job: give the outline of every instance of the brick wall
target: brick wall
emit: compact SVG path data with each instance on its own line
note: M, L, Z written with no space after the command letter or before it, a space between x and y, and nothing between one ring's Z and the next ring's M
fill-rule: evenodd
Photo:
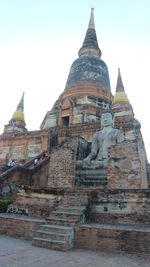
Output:
M30 216L41 217L45 218L49 216L51 212L52 211L53 211L55 207L61 198L57 195L51 193L47 194L43 192L40 193L27 190L29 191L26 192L22 191L17 194L17 197L13 205L18 207L27 209L28 211L28 215Z
M7 163L7 162L10 158L16 160L16 162L29 160L27 159L32 158L39 154L43 151L49 149L49 130L44 130L40 131L33 131L25 133L1 134L0 139L0 163Z
M98 122L96 123L80 124L76 125L72 125L68 127L59 127L58 130L58 142L59 144L63 141L70 139L71 137L80 136L84 137L88 142L89 140L90 142L91 138L95 132L100 130L100 122Z
M87 193L86 190L83 189L82 191L78 192L77 191L71 192L64 192L64 194L62 198L61 199L60 203L61 205L69 207L70 206L87 206L89 201L89 198Z
M109 150L109 155L110 159L108 163L108 182L107 184L108 188L148 188L147 181L146 163L146 159L143 154L143 157L142 155L142 151L144 152L143 148L140 144L140 141L136 140L134 140L128 141L128 140L121 143L111 147Z
M30 218L23 216L16 216L4 214L0 214L0 234L4 234L9 236L21 238L25 239L32 240L32 237L35 236L36 231L39 229L41 223L42 224L46 221L39 219L34 218Z
M48 183L48 187L55 188L64 188L73 187L74 185L75 165L75 155L74 151L70 148L64 147L58 147L52 151L50 158L49 170Z
M119 223L123 224L127 223L134 224L149 224L150 220L150 190L138 190L134 189L126 190L119 190L115 189L113 190L99 190L99 192L93 191L91 194L90 218L90 222L103 223L110 223L114 224Z
M125 252L133 254L141 255L142 254L148 254L149 256L150 250L150 227L147 231L143 229L139 230L133 228L132 230L127 228L128 229L114 229L113 227L107 228L103 226L93 225L86 226L82 225L84 226L79 226L76 230L76 248L80 248L110 252Z

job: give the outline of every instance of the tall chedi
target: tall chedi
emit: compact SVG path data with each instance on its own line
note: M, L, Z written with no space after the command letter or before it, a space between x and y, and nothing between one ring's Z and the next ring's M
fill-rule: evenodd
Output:
M79 56L73 63L70 70L64 91L56 102L51 111L47 112L47 113L41 125L41 128L47 128L59 125L60 126L65 126L77 124L82 123L94 122L98 121L103 110L109 106L112 100L112 96L110 86L109 76L108 69L105 63L101 58L101 51L98 44L95 28L94 17L94 9L92 8L88 27L83 44L78 53Z
M4 131L4 133L21 132L26 132L27 130L25 126L26 126L24 116L24 91L23 94L19 103L15 112L14 112L12 117L10 121L9 120L9 124L5 126Z

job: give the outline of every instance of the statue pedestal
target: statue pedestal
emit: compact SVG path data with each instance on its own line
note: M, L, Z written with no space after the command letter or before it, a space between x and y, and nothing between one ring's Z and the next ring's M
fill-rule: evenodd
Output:
M81 185L90 186L99 186L106 187L107 183L107 169L103 169L99 167L99 162L93 161L91 165L86 168L83 168L82 165L82 161L77 161L75 172L75 181L76 185L83 186Z

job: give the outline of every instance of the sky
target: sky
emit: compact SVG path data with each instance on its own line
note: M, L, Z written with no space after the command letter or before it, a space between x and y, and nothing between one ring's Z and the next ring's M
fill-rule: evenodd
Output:
M99 46L102 52L102 58L108 66L112 92L114 95L116 85L118 68L120 68L125 90L132 105L136 117L140 122L149 161L150 159L150 128L149 124L150 118L150 70L149 66L150 62L150 1L148 0L84 0L57 0L53 1L49 0L0 0L0 133L3 133L3 128L10 120L21 98L23 91L25 91L25 116L26 126L28 130L38 130L47 111L51 109L54 103L63 91L65 86L71 65L78 56L78 52L83 42L88 25L91 7L94 6L95 25Z

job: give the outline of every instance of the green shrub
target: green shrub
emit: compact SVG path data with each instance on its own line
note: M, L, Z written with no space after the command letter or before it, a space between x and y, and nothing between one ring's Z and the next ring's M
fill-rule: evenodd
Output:
M5 213L7 210L8 205L12 203L12 202L9 198L9 200L6 199L2 200L4 199L0 200L0 213Z

